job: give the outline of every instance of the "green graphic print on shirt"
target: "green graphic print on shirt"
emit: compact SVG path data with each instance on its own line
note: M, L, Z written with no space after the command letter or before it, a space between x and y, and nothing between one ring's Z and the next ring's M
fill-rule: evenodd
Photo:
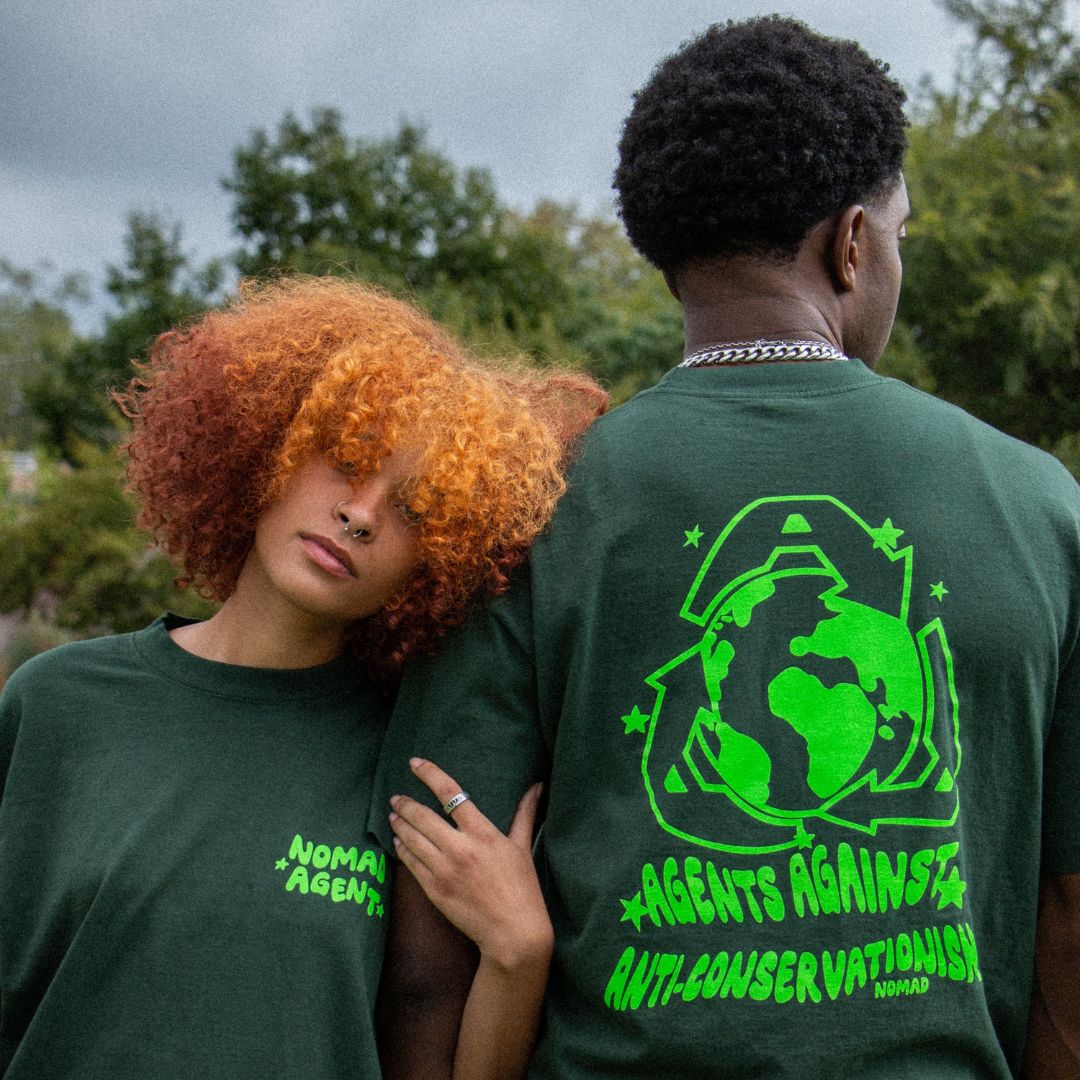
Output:
M702 853L643 866L637 895L622 900L622 921L641 926L764 922L895 911L923 903L936 912L962 908L965 884L953 829L959 811L960 721L951 654L941 617L917 626L911 616L914 552L890 517L876 528L831 495L762 497L736 513L707 552L679 614L702 631L699 641L644 679L656 696L648 713L637 703L621 719L626 736L644 735L640 767L651 808L659 827ZM903 932L845 950L721 952L696 957L625 949L604 994L608 1006L623 1009L713 995L806 1001L851 994L873 982L876 996L927 992L930 974L965 983L980 978L971 924L951 922ZM892 826L927 837L914 851L874 845ZM940 581L926 584L927 601L941 607L949 589ZM705 535L696 523L682 545L696 549ZM743 857L728 867L715 852Z
M356 845L346 847L339 844L317 843L297 832L288 846L288 855L275 861L275 870L288 873L284 885L286 892L327 898L336 903L349 901L361 906L370 917L383 918L385 909L381 890L386 876L386 854Z

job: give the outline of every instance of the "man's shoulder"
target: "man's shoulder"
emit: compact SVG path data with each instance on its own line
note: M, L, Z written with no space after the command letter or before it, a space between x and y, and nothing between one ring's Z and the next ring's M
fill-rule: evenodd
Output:
M942 444L968 449L985 460L998 462L1016 479L1028 479L1042 487L1047 486L1072 498L1080 495L1076 480L1062 462L1046 451L1004 432L955 404L894 379L887 379L891 389L896 396L894 406L900 414L920 425L923 438L929 447L936 449ZM958 467L965 463L962 458L956 462Z

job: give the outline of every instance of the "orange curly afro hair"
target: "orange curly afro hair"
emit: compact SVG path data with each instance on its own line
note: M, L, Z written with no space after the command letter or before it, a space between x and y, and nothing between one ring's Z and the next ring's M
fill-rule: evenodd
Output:
M564 487L562 471L572 441L606 406L606 394L586 376L477 362L422 313L378 290L332 278L294 278L266 284L247 283L227 310L210 312L188 329L163 334L118 403L135 424L127 449L129 483L141 500L139 524L150 531L200 592L220 601L230 596L252 545L257 518L304 459L319 453L363 478L399 445L420 446L420 459L406 497L417 520L419 563L403 589L378 613L349 628L349 646L373 676L391 677L406 657L429 646L444 629L463 618L470 598L482 591L499 592L549 518Z

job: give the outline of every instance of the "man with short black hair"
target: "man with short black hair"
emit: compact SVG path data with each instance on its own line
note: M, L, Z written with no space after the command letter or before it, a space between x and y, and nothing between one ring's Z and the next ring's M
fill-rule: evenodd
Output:
M902 173L904 91L855 44L823 38L796 21L772 17L713 27L656 68L625 125L615 183L630 239L661 270L684 310L687 355L659 384L595 424L550 531L534 548L529 573L404 683L384 754L384 793L408 790L404 760L414 753L442 761L493 819L508 822L518 796L536 774L547 778L548 815L537 851L557 938L543 1031L530 1076L560 1079L695 1077L1012 1077L1026 1058L1034 1076L1080 1075L1075 975L1080 958L1080 806L1069 785L1080 760L1080 489L1060 464L944 403L874 372L896 313L908 201ZM394 1042L444 1025L468 972L467 954L423 907L402 873L396 902L433 935L428 955L390 969L417 974L388 990L411 1001ZM425 1004L438 991L446 1011Z

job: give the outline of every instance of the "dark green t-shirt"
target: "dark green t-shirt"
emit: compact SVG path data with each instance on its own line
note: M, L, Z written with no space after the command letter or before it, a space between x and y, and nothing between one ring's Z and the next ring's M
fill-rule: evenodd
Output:
M287 1077L330 1080L379 1076L371 1014L384 946L388 889L386 855L366 835L372 776L388 707L344 660L297 672L244 668L201 660L173 644L162 619L138 633L63 646L29 661L11 677L0 701L0 1069L6 1080L176 1080Z
M676 371L594 425L550 531L536 545L525 577L405 680L385 746L379 795L412 790L404 760L415 752L439 762L503 825L530 778L547 776L547 813L538 855L557 933L543 1035L530 1075L547 1080L698 1078L1004 1077L1019 1066L1030 990L1039 871L1080 872L1080 805L1070 786L1080 762L1080 491L1061 464L933 398L875 374L856 361Z

